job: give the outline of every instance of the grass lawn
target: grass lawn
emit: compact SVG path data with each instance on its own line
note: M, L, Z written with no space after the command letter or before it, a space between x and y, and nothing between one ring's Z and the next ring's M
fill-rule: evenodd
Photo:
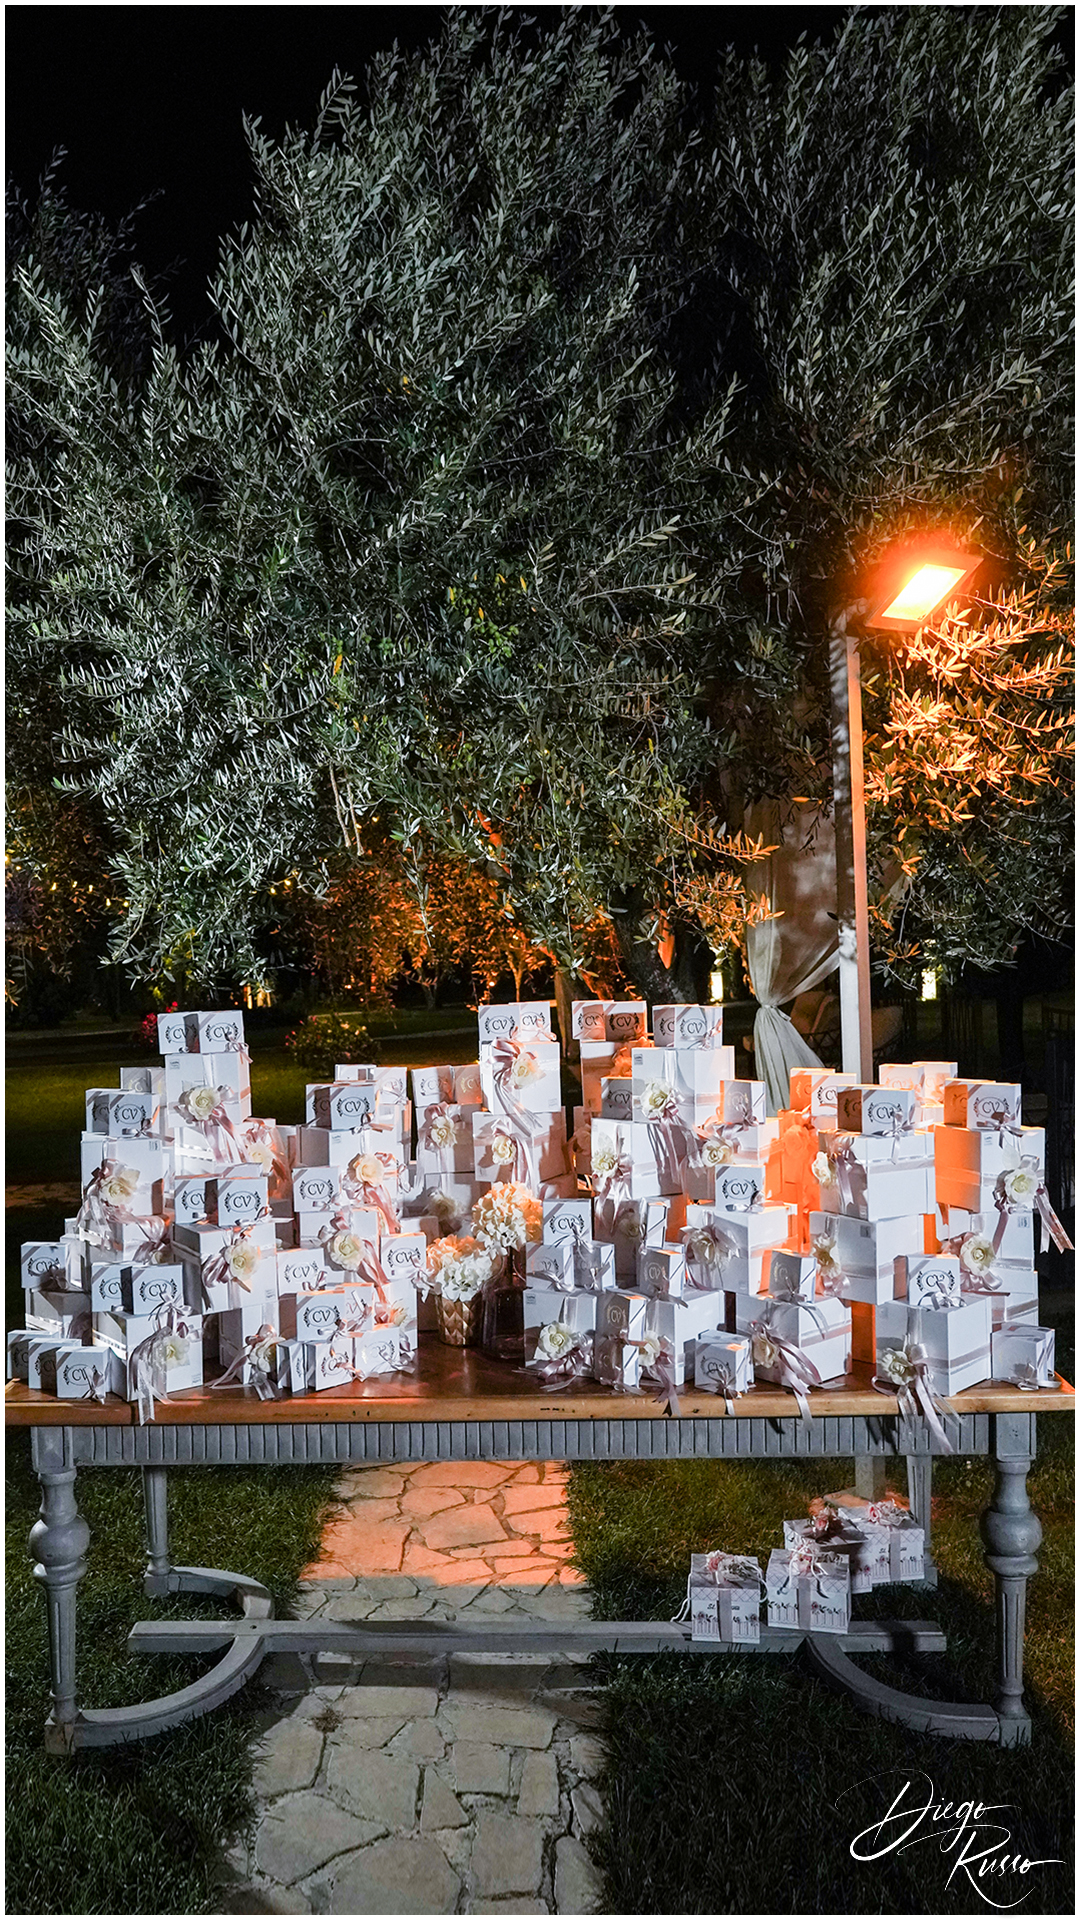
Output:
M986 1902L961 1871L946 1885L957 1851L943 1853L936 1837L866 1865L851 1858L849 1843L887 1810L904 1781L913 1782L908 1805L934 1791L939 1799L1008 1807L995 1815L1013 1834L1008 1853L1071 1862L1073 1855L1073 1419L1040 1420L1040 1456L1028 1484L1044 1529L1039 1575L1029 1584L1026 1665L1034 1744L1018 1751L937 1739L866 1718L815 1679L796 1654L597 1659L606 1688L606 1825L594 1844L607 1884L605 1910L620 1913L983 1913ZM809 1497L850 1483L851 1462L580 1464L572 1470L569 1498L577 1561L595 1590L597 1617L671 1618L682 1604L690 1553L716 1547L766 1556L782 1539L782 1520L805 1512ZM944 1460L934 1466L934 1537L940 1584L936 1590L890 1586L855 1601L856 1617L899 1616L937 1621L948 1634L948 1653L900 1661L877 1655L859 1663L886 1683L945 1699L987 1700L993 1692L994 1590L975 1529L993 1487L987 1461ZM1033 1913L1074 1912L1070 1866L1042 1866L993 1888L1002 1905L1028 1895Z
M252 1817L250 1750L254 1718L264 1699L256 1680L214 1714L130 1748L64 1760L46 1756L41 1743L49 1680L45 1603L31 1576L26 1537L38 1511L39 1491L30 1467L28 1435L12 1435L8 1448L6 1679L8 1727L7 1908L13 1913L196 1913L221 1911L213 1880L220 1850ZM190 1658L130 1658L125 1636L136 1618L228 1613L227 1602L191 1595L150 1602L140 1592L144 1558L140 1477L136 1470L81 1471L77 1485L80 1508L92 1528L89 1564L79 1598L79 1688L84 1705L101 1708L151 1698L189 1683L201 1668ZM293 1601L298 1573L314 1551L335 1468L174 1470L169 1474L172 1545L178 1562L240 1566L270 1587L280 1611Z

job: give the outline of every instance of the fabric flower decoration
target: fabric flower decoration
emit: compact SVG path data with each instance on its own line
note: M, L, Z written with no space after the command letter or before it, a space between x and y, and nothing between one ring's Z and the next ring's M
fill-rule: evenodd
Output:
M246 1239L228 1248L225 1255L226 1262L234 1279L245 1286L257 1272L262 1258L262 1250Z
M579 1345L578 1336L562 1322L554 1322L542 1328L537 1338L537 1352L549 1359L559 1359Z
M1010 1203L1019 1207L1030 1207L1035 1197L1039 1183L1035 1173L1029 1168L1021 1166L1005 1173L1002 1177L1002 1184L1005 1196Z
M355 1156L349 1166L348 1175L353 1181L368 1186L382 1184L386 1170L374 1154Z
M478 1199L473 1211L474 1230L481 1243L492 1252L508 1252L540 1241L542 1232L542 1209L539 1201L521 1184L501 1181Z
M884 1349L877 1357L877 1374L897 1387L907 1387L915 1377L913 1365L905 1349Z
M960 1262L967 1272L979 1277L986 1275L992 1270L995 1259L995 1249L990 1238L980 1234L970 1234L962 1241L959 1252Z
M626 1241L628 1245L639 1246L642 1239L642 1230L637 1216L633 1213L624 1213L616 1223L616 1230L621 1238Z
M427 1203L430 1212L434 1214L446 1233L461 1223L462 1209L459 1201L449 1194L440 1191L432 1194Z
M215 1087L197 1086L186 1090L177 1104L177 1108L188 1116L192 1121L203 1123L208 1121L224 1095L224 1090Z
M405 1323L408 1317L407 1309L404 1304L399 1302L393 1304L376 1302L373 1321L374 1326L399 1326Z
M103 1182L100 1190L102 1199L109 1205L119 1208L124 1208L130 1203L137 1190L140 1176L135 1168L118 1167Z
M364 1252L364 1244L357 1235L348 1230L343 1230L332 1235L326 1243L326 1251L332 1263L340 1268L353 1271L357 1271Z
M760 1327L753 1332L751 1340L751 1351L754 1364L766 1368L774 1367L778 1358L778 1347L766 1328Z
M496 1134L493 1139L491 1145L491 1158L496 1164L507 1165L516 1158L517 1148L514 1140L502 1134Z
M733 1149L728 1144L711 1135L703 1141L701 1147L701 1161L706 1168L713 1168L729 1164L734 1157Z
M657 1118L667 1113L673 1104L674 1097L670 1089L665 1083L653 1081L647 1084L641 1098L641 1108L647 1120Z
M812 1242L812 1249L816 1262L818 1272L830 1279L840 1275L842 1270L837 1254L835 1242L827 1237L823 1236Z
M259 1165L268 1173L272 1170L274 1158L273 1147L267 1141L246 1139L244 1144L246 1156L249 1162Z
M452 1301L470 1301L479 1293L492 1270L491 1259L480 1253L472 1253L444 1265L439 1276L440 1291L445 1298Z
M640 1342L641 1365L647 1369L654 1367L663 1347L662 1339L659 1335L647 1333Z
M600 1146L593 1151L592 1158L592 1170L594 1177L605 1179L611 1176L615 1171L618 1164L618 1156L612 1147L606 1146Z
M448 1115L440 1115L430 1121L426 1130L428 1138L433 1148L441 1150L453 1146L456 1136L456 1127L453 1118Z
M188 1361L188 1340L177 1333L165 1335L160 1351L162 1360L166 1368L172 1367L176 1368L185 1366Z
M510 1070L510 1081L512 1086L517 1087L524 1086L541 1077L542 1070L534 1053L522 1050L515 1058Z
M831 1161L825 1152L819 1151L812 1162L811 1171L813 1177L821 1187L831 1187L835 1182L835 1176Z

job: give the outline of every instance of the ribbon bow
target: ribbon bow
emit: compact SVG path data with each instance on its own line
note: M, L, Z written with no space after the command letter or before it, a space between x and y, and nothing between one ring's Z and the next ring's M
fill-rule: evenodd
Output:
M687 1246L694 1264L705 1269L707 1277L719 1279L723 1269L737 1251L735 1242L714 1224L705 1224L690 1231L687 1235ZM688 1267L688 1276L692 1286L700 1285ZM700 1290L718 1290L707 1285Z
M918 1306L943 1311L953 1311L962 1307L964 1303L961 1293L961 1283L942 1275L932 1280L925 1288L918 1302ZM997 1291L993 1288L973 1286L966 1288L968 1292L978 1292Z
M245 1364L249 1366L251 1384L261 1400L280 1399L283 1391L271 1377L270 1368L279 1335L271 1325L264 1323L257 1331L246 1338L242 1348L226 1372L211 1385L214 1389L242 1384L242 1375Z
M800 1416L807 1428L812 1430L812 1422L806 1390L821 1385L821 1377L813 1363L800 1349L777 1334L771 1325L772 1309L767 1304L764 1317L752 1323L750 1330L755 1365L778 1375L778 1384L792 1392L798 1404Z
M355 1204L371 1208L377 1212L387 1234L400 1233L400 1222L385 1178L379 1181L367 1181L353 1171L363 1161L369 1159L377 1163L384 1176L393 1176L396 1172L397 1163L393 1154L376 1152L368 1155L357 1155L349 1164L342 1176L342 1190L345 1196Z
M144 1239L139 1245L131 1257L131 1264L135 1266L159 1263L165 1251L168 1238L168 1227L165 1219L147 1215L148 1230Z
M873 1502L868 1505L866 1511L867 1520L873 1524L895 1529L907 1524L910 1516L907 1510L899 1505L891 1496L878 1502Z
M521 1371L529 1374L551 1390L558 1391L591 1377L593 1364L593 1333L584 1331L579 1332L567 1329L571 1335L571 1344L560 1356L534 1356Z
M1007 1145L1006 1135L1018 1140L1022 1135L1022 1129L1006 1107L991 1109L987 1124L979 1130L996 1133L999 1146L1003 1148Z
M197 1116L185 1103L188 1099L188 1092L172 1105L173 1112L178 1114L183 1124L203 1134L214 1161L218 1164L244 1163L245 1149L225 1108L225 1102L229 1097L229 1090L223 1087L215 1087L216 1103L206 1116Z
M657 1388L654 1399L665 1408L670 1417L681 1417L681 1408L676 1389L675 1375L674 1348L670 1340L661 1336L655 1356L641 1368L641 1378ZM638 1342L640 1346L648 1353L648 1342Z
M736 1396L737 1376L736 1371L728 1362L719 1362L710 1376L715 1381L718 1394L723 1398L726 1414L734 1417L734 1400Z
M124 1201L110 1201L103 1198L103 1188L110 1179L121 1170L119 1161L106 1159L93 1173L84 1190L82 1202L75 1223L75 1231L93 1244L106 1248L111 1247L114 1228L122 1221L131 1217L131 1204Z
M431 1105L425 1110L420 1136L426 1150L443 1153L453 1146L457 1128L451 1116L453 1101L440 1101ZM434 1128L440 1122L449 1122L450 1140L438 1141L434 1138Z
M230 1253L238 1246L251 1240L254 1222L236 1224L230 1231L230 1239L206 1265L201 1275L201 1280L204 1308L209 1309L211 1298L209 1290L211 1286L231 1281L250 1294L251 1290L249 1282L234 1270L229 1258Z
M246 1151L256 1146L268 1150L270 1160L267 1166L269 1198L287 1198L291 1191L291 1176L288 1162L279 1151L271 1128L261 1118L251 1118L244 1122L241 1131L241 1137Z
M838 1187L842 1206L846 1212L857 1212L866 1189L866 1170L856 1158L854 1150L854 1136L847 1134L838 1134L826 1150L826 1155Z
M156 1309L152 1330L128 1355L128 1394L136 1400L140 1425L155 1418L155 1401L167 1397L167 1350L170 1339L186 1340L192 1332L185 1317L185 1310L173 1302Z
M901 1415L915 1425L921 1414L944 1453L955 1451L946 1433L943 1420L957 1415L936 1394L930 1383L926 1350L916 1341L909 1338L903 1347L884 1350L879 1359L879 1366L884 1365L884 1373L874 1373L872 1384L876 1390L896 1396Z
M823 1298L841 1299L849 1280L837 1256L837 1241L834 1233L824 1233L813 1241L811 1249L817 1261L816 1279Z

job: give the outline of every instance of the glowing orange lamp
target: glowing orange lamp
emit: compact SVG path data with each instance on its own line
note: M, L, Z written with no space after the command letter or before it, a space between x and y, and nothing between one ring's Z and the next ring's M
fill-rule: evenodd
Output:
M945 547L909 551L892 562L881 581L878 594L866 619L866 625L878 629L911 632L924 625L936 611L958 597L980 565L981 556Z

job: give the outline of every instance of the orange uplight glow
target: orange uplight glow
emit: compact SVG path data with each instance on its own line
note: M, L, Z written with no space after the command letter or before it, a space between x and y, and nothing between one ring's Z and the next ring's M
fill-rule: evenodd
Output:
M900 593L882 612L881 618L923 622L939 604L945 601L950 591L964 576L966 568L929 565L923 567L909 580Z

